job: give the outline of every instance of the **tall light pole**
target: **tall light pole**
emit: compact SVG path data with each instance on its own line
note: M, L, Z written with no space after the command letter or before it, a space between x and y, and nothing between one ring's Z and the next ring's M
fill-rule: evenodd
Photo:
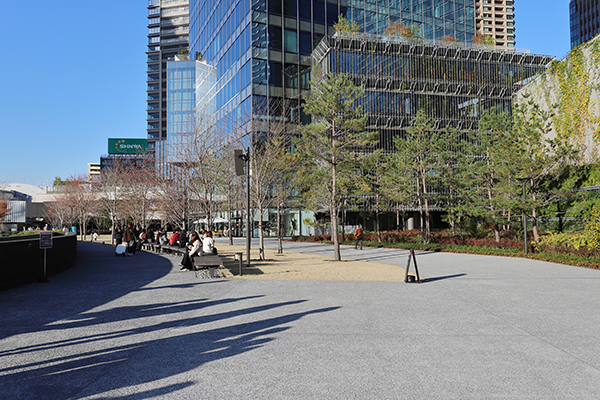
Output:
M249 146L246 150L245 155L242 150L235 150L234 152L236 173L238 175L243 175L245 170L247 182L247 206L246 213L247 211L246 232L246 263L249 268L250 264L250 258L251 236L251 227L250 204L250 151Z

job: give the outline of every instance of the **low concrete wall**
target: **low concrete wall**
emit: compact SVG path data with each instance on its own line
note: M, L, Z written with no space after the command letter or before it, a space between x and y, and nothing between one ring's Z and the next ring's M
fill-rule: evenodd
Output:
M43 277L44 255L44 250L40 248L40 242L39 235L29 235L25 236L14 236L0 239L0 290L20 286L37 280ZM46 249L47 271L47 277L68 269L75 264L77 256L77 236L72 234L53 233L53 248Z

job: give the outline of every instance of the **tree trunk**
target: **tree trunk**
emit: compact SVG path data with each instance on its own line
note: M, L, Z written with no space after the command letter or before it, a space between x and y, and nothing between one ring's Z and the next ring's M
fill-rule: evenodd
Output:
M342 224L342 244L345 240L345 234L346 216L346 212L347 202L346 198L344 198L343 205L342 216L341 220Z
M376 194L376 222L377 238L379 243L381 243L382 242L380 224L380 206L379 208L380 203L380 199L379 194Z
M262 220L263 212L262 207L258 207L258 217L259 249L259 260L263 261L264 259L265 261L264 248L264 244L263 223L263 218Z
M561 210L561 205L559 200L557 203L557 207L558 225L558 231L559 233L563 233L563 228L564 230L563 223L563 214Z
M278 202L277 207L277 226L278 246L278 254L282 254L283 252L282 243L282 239L281 218L281 204L282 203Z
M423 204L423 200L420 195L419 198L419 207L420 225L420 229L422 238L422 242L425 243L424 226L424 215Z
M111 214L111 245L114 245L115 237L114 239L115 223L114 214Z
M455 234L455 216L454 212L449 212L449 221L451 228L451 233L453 237ZM451 185L449 189L450 197L450 204L453 205L453 189Z
M333 121L332 126L332 173L332 190L330 200L330 213L332 232L332 236L334 247L334 257L335 261L341 261L340 247L337 226L337 175L336 177L337 169L336 149L335 132L335 121Z
M425 176L425 171L423 171L422 179L422 183L423 187L422 186L425 209L425 224L426 226L424 242L425 244L429 244L430 242L430 219L429 202L428 202L426 185Z
M496 243L499 243L500 241L500 239L499 224L495 222L493 223L494 229L493 227L495 238Z
M228 206L227 204L228 210L228 228L229 244L233 246L232 226L232 214L231 203L230 192L230 188L228 188Z
M532 230L534 238L534 239L537 243L539 237L538 233L537 224L537 208L536 203L537 197L536 195L537 191L535 186L534 185L534 181L532 178L530 182L531 187L532 197L533 202L532 211Z
M532 207L532 230L535 242L536 241L538 241L539 237L537 226L537 207L533 206L535 207Z

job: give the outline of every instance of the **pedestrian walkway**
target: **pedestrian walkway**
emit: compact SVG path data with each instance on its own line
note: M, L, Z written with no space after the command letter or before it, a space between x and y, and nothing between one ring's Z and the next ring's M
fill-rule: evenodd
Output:
M44 284L38 283L0 293L0 399L324 399L471 399L494 398L517 399L600 399L600 316L598 312L600 271L521 259L416 252L420 273L431 279L428 283L228 280L197 280L192 273L178 271L176 259L141 251L128 258L115 257L112 247L80 242L77 265ZM407 251L366 248L360 251L344 247L342 257L392 262L405 267ZM285 242L285 250L332 254L331 246Z

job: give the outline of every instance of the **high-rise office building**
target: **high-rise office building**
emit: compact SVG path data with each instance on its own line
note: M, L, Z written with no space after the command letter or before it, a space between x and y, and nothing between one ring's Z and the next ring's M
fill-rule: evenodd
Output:
M200 53L209 64L216 67L218 79L216 101L217 119L222 120L228 115L233 118L256 115L256 110L262 110L274 117L281 109L277 104L279 99L286 99L288 110L298 109L301 92L309 89L310 69L310 55L323 36L335 33L333 26L341 15L350 21L358 24L360 31L381 34L389 25L390 21L398 21L410 26L416 25L425 39L440 39L445 36L452 36L463 41L469 41L475 33L475 17L473 0L436 1L432 0L390 0L368 1L346 0L262 0L244 1L234 0L190 0L190 54Z
M188 47L189 5L188 0L148 0L148 34L147 57L147 124L148 148L150 153L156 155L158 147L163 146L167 135L167 62L174 60L176 55L182 51L187 53ZM162 165L163 161L157 159L157 165Z
M493 38L496 45L510 48L515 46L516 42L514 14L514 0L475 0L475 9L476 27L477 33L490 36Z
M169 168L168 164L178 164L187 162L196 157L197 143L206 130L213 126L215 121L214 98L215 68L202 61L187 60L189 61L171 61L167 63L167 138L165 144L157 149L157 160L164 160L167 164L158 167L159 171L168 174ZM165 154L161 154L164 150Z
M600 0L570 0L569 4L570 16L570 28L571 48L575 47L594 38L600 31Z

